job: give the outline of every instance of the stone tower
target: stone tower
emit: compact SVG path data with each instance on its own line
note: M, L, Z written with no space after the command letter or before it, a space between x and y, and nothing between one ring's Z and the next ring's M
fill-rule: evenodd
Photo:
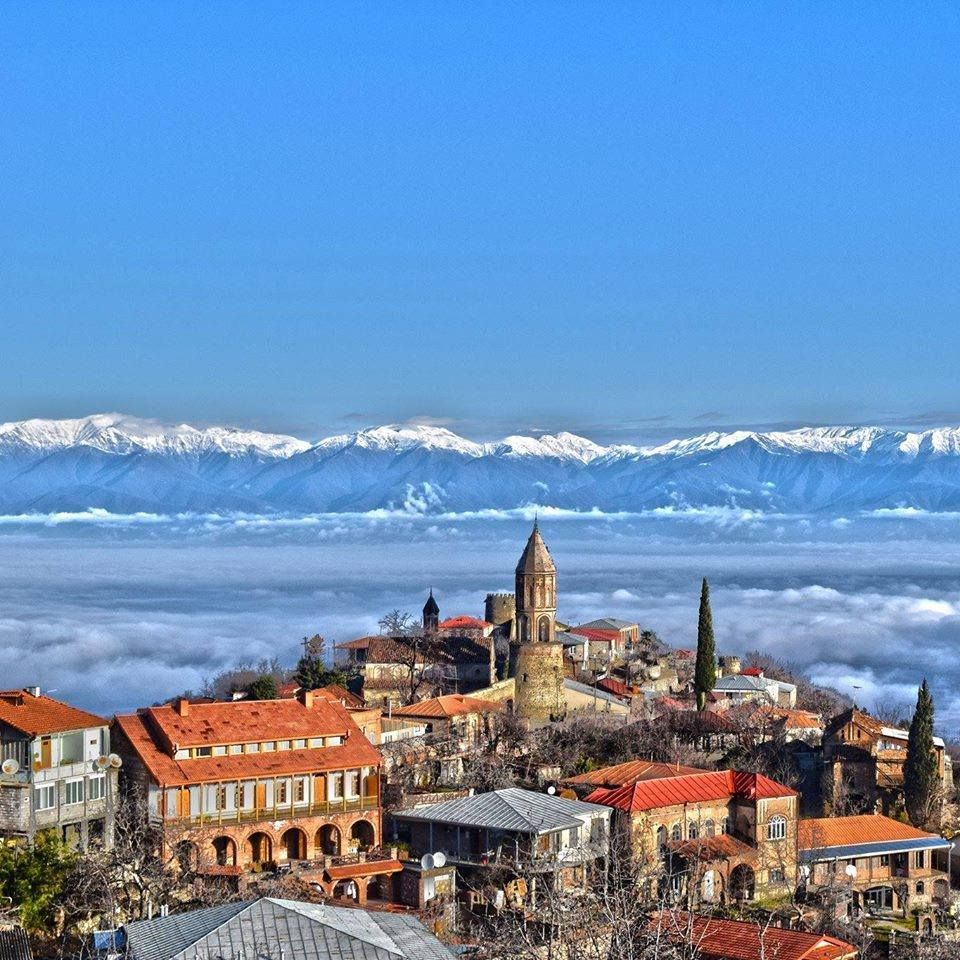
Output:
M521 716L533 722L545 722L561 718L565 713L563 647L556 639L556 568L536 522L518 563L515 574L516 626L516 639L511 645L511 659L515 684L514 710Z
M423 608L422 615L422 620L423 630L425 634L436 634L439 628L439 607L433 595L431 588L428 598Z

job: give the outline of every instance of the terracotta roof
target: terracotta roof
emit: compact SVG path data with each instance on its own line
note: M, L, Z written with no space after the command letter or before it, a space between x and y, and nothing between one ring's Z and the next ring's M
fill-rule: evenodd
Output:
M620 641L622 635L616 630L608 630L577 627L572 627L566 632L584 637L589 640L597 642L616 643Z
M796 796L795 791L760 774L732 771L715 771L632 783L613 789L600 788L587 795L586 801L633 812L686 803L706 802L715 800L737 798L749 800Z
M306 707L300 700L287 699L188 704L182 713L176 705L143 708L138 713L144 717L159 741L172 752L175 747L218 745L327 736L344 735L356 726L345 709L338 703L322 697L315 697L311 707Z
M729 834L721 834L711 837L707 837L678 841L668 841L667 847L689 860L696 859L706 862L736 858L752 860L757 858L757 850L744 842Z
M493 624L477 618L465 615L461 615L441 621L439 625L440 629L475 629L484 630L493 626Z
M759 677L763 677L763 672L760 668L756 667L749 667L742 670L740 674L747 676Z
M505 704L501 702L493 702L458 694L449 694L421 701L393 710L393 716L406 716L420 718L442 719L447 717L502 710Z
M610 677L605 677L597 682L597 686L606 691L620 697L629 698L633 695L631 688L624 682L616 678Z
M36 696L28 690L14 690L0 691L0 721L31 737L60 732L107 726L108 720L42 694Z
M693 659L695 656L695 651L691 649L680 648L673 651L675 656L680 659Z
M315 697L319 697L332 702L340 702L349 709L362 709L364 705L362 698L353 693L343 686L339 684L330 684L324 687L316 689L312 691Z
M804 819L798 822L798 848L803 849L815 849L821 847L849 846L891 841L937 838L936 834L920 830L912 826L879 814L867 814L841 817Z
M368 648L372 640L378 639L377 635L374 636L368 635L338 644L336 645L336 649L351 650L364 650Z
M611 788L646 780L667 778L706 772L698 768L683 766L676 764L660 763L643 760L636 760L598 769L564 779L564 783L590 785L596 787Z
M350 864L328 867L324 869L324 874L331 880L349 879L370 876L396 873L403 869L401 861L392 859L372 860Z
M663 911L651 920L648 931L680 944L696 943L698 955L705 960L759 960L774 957L778 960L838 960L858 955L853 945L833 937L769 926L763 927L753 922L722 919L688 914L681 911Z
M241 701L208 706L241 711L231 724L216 729L219 737L227 726L235 739L227 741L209 739L208 743L235 743L289 739L305 739L311 735L342 735L347 737L341 745L324 747L174 760L172 747L166 742L168 733L155 723L155 711L164 710L174 713L173 708L147 708L135 714L117 716L114 723L128 741L156 783L171 785L348 769L366 766L380 767L380 755L342 706L318 698L310 711L297 701ZM313 734L305 734L301 725L282 724L278 727L271 724L271 717L280 717L279 710L251 716L250 707L263 707L266 703L281 704L296 708L308 718ZM207 707L203 705L190 704L190 719ZM249 722L245 727L240 720L247 713ZM335 728L328 722L331 715L336 719ZM295 726L297 733L289 732Z

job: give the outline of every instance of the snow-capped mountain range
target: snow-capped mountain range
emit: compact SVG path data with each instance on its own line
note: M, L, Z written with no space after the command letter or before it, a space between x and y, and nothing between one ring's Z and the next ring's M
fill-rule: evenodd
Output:
M113 413L69 420L31 420L0 425L0 515L103 509L115 513L245 512L298 514L382 509L434 513L540 505L579 510L626 511L732 506L774 513L841 513L899 507L951 511L960 509L960 428L948 427L912 432L872 427L812 427L780 432L714 432L652 446L604 446L573 434L511 437L479 444L438 426L382 426L311 443L294 437L221 427L170 426Z

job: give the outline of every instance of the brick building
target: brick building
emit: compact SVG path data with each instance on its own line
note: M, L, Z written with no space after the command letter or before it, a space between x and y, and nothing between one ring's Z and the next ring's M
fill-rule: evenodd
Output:
M855 808L892 814L902 804L903 784L903 767L906 759L908 731L888 726L865 712L852 707L831 720L824 731L822 741L823 759L829 783L835 794L840 793ZM941 737L934 737L934 744L938 770L946 792L953 789L952 765Z
M933 900L945 907L949 901L949 856L952 843L942 837L879 814L807 819L799 822L799 854L805 886L812 891L828 889L848 899L851 914L858 914L864 909L877 912L927 907Z
M760 774L731 771L716 771L642 780L597 789L586 796L586 801L615 809L615 829L635 857L670 884L675 895L693 904L713 904L793 893L796 886L798 793ZM593 771L591 777L602 776L603 771Z
M164 823L167 845L202 868L211 864L238 871L256 865L325 858L378 847L381 841L380 756L341 703L303 691L297 699L193 704L181 698L176 704L140 709L136 714L119 716L114 720L115 747L123 757L129 782L145 798L151 815Z
M37 687L0 692L0 836L30 840L41 830L55 830L64 841L83 849L92 841L110 845L112 839L120 757L111 754L109 725L104 719L42 694Z

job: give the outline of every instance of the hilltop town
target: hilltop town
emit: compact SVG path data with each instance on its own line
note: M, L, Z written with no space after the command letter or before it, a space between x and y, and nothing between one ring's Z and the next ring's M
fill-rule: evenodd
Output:
M445 611L431 589L417 620L399 610L382 617L380 632L330 646L318 635L308 639L296 668L237 671L198 695L184 694L107 720L32 688L0 691L0 886L9 899L0 936L6 948L48 957L127 953L134 958L226 956L261 929L265 955L310 955L289 944L334 938L342 956L570 957L821 958L928 955L933 943L948 956L957 927L951 853L956 808L949 746L933 733L933 704L924 682L913 716L877 716L769 659L715 651L708 583L703 581L697 646L679 650L661 642L653 625L606 616L580 625L564 622L558 567L536 522L515 568L515 592L479 595L477 611Z

